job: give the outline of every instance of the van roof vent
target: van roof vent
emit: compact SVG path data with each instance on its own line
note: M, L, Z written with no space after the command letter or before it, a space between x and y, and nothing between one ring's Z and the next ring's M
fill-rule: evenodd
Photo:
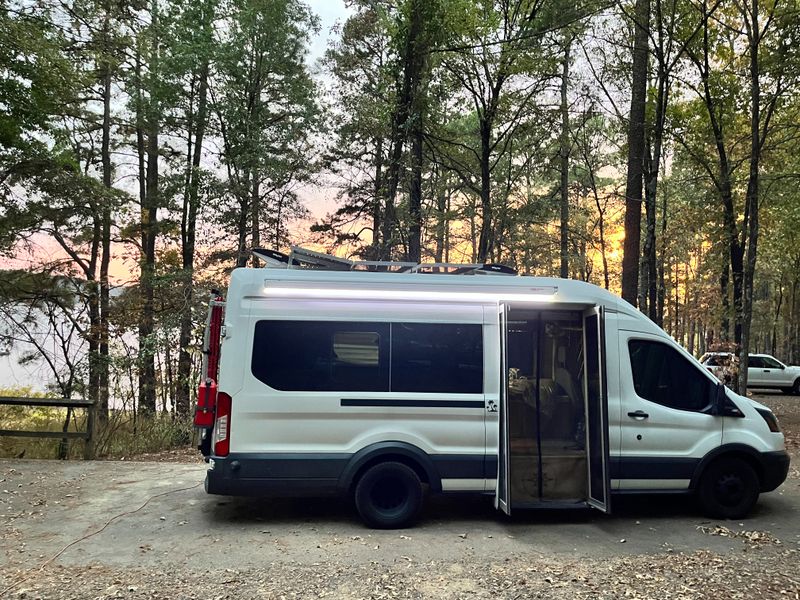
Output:
M409 273L425 273L471 275L517 275L517 270L504 265L489 263L424 263L393 261L355 261L293 246L289 255L274 250L258 248L251 251L254 256L264 262L267 267L293 269L312 269L334 271L357 271Z

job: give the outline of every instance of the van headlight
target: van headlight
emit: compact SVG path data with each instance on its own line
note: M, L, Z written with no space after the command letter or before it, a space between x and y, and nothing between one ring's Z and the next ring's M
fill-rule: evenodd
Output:
M766 422L771 432L779 433L780 429L778 421L774 414L769 410L764 409L756 408L757 411Z

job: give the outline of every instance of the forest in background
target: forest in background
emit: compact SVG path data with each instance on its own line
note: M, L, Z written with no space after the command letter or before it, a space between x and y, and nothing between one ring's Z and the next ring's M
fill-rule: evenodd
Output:
M10 266L0 272L0 353L20 349L21 360L41 366L55 395L88 397L99 405L101 425L114 407L187 416L197 384L208 290L223 287L231 268L257 264L250 247L286 249L295 243L355 259L505 263L526 274L582 279L620 293L696 355L714 346L769 352L788 362L800 362L800 159L796 150L800 133L800 16L796 0L352 0L323 58L311 65L307 55L320 21L301 0L0 0L0 251ZM312 215L302 200L310 194L336 196L336 211ZM131 273L123 282L111 272L118 262ZM27 268L12 268L23 256Z

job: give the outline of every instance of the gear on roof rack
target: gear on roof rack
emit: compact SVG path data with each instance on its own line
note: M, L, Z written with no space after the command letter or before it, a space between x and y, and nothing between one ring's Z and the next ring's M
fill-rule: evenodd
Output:
M334 271L358 271L381 272L449 274L466 275L517 275L517 271L505 265L490 263L423 263L396 261L355 261L293 246L289 255L275 250L259 248L251 249L253 255L264 262L268 268L301 269L312 269Z

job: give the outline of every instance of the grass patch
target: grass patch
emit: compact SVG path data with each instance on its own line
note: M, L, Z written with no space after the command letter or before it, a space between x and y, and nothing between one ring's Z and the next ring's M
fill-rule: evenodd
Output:
M112 410L106 423L98 422L95 444L97 458L123 458L145 453L155 453L172 449L190 447L194 434L191 418L179 419L170 414L159 413L148 417L137 415L135 420L132 411ZM50 459L60 458L83 459L85 441L79 439L69 440L66 444L60 439L44 439L2 436L0 440L0 458L27 458ZM0 428L21 431L63 431L68 412L67 408L43 407L0 406ZM70 412L67 432L85 431L85 410L76 409Z

